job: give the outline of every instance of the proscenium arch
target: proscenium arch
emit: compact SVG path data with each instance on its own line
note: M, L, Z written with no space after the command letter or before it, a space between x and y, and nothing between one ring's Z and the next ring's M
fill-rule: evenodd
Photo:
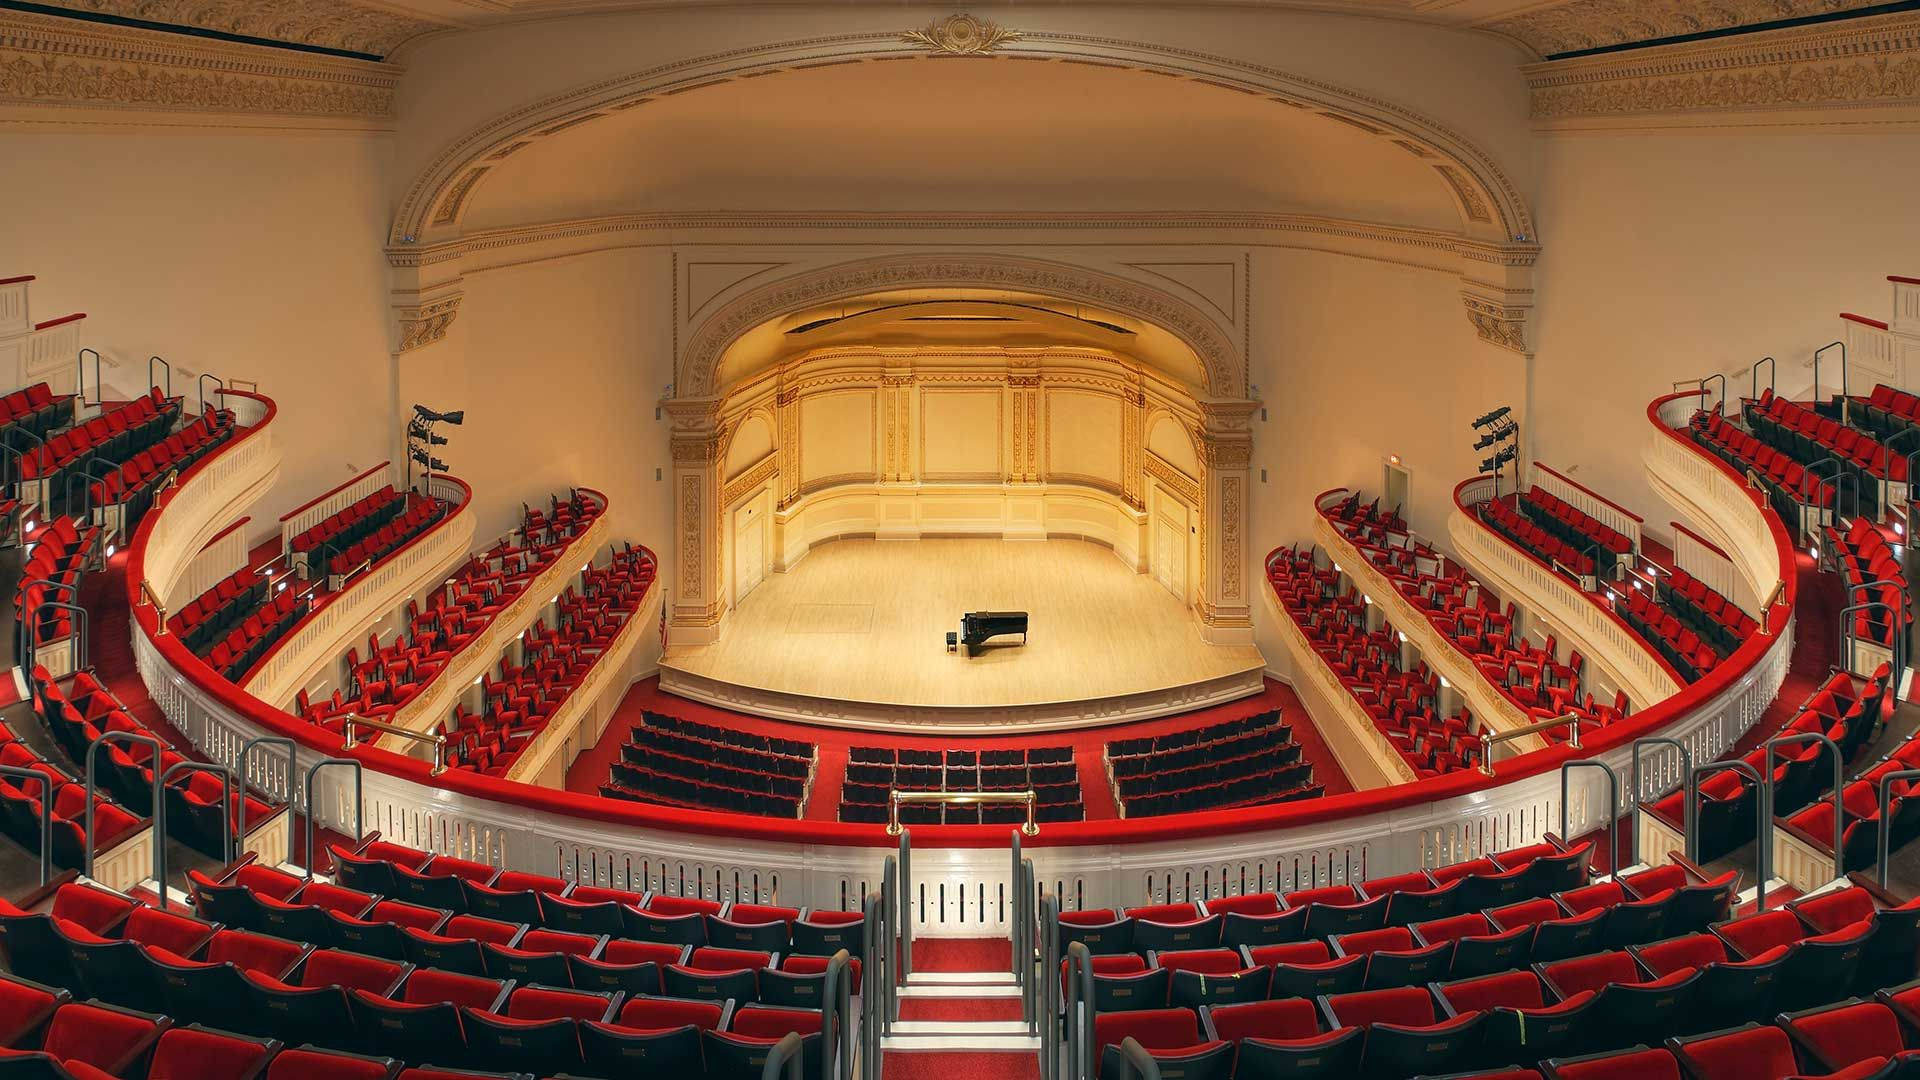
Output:
M928 253L855 259L793 274L742 293L717 309L690 334L676 364L675 397L700 399L716 396L719 365L728 347L756 325L803 308L893 289L1004 287L1111 309L1163 328L1194 351L1206 376L1205 395L1222 399L1244 399L1248 388L1247 361L1227 330L1199 308L1160 289L1119 276L1071 264L1021 256L980 253Z
M1530 212L1514 184L1486 152L1459 133L1404 106L1348 88L1232 58L1140 42L1042 31L1026 31L997 46L992 56L965 57L944 61L990 63L1002 57L1060 61L1131 69L1188 79L1228 91L1265 97L1281 105L1306 109L1394 143L1429 162L1456 202L1466 236L1500 242L1533 240ZM388 240L396 246L445 240L456 233L467 199L488 171L488 161L520 153L543 138L597 118L654 100L740 79L823 65L926 57L928 50L897 33L880 32L804 39L693 58L597 82L535 101L494 118L449 145L419 174L402 197Z

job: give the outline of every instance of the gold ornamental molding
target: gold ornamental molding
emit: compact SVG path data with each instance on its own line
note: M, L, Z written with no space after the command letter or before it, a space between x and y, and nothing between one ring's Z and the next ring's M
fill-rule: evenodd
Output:
M0 14L0 108L52 107L77 113L82 110L204 114L211 118L272 116L298 122L349 121L360 127L382 127L393 119L395 88L403 70L394 65L198 39L171 33L94 24L11 10Z
M983 55L993 53L998 47L1021 38L1019 33L967 14L957 14L935 22L924 29L906 31L902 36L904 41L947 55Z
M395 309L399 332L398 352L405 353L444 340L457 315L464 294L453 294L415 305L406 305Z
M1920 16L1909 13L1870 17L1818 26L1759 32L1732 39L1671 45L1615 54L1533 64L1522 69L1529 83L1532 117L1546 126L1575 126L1591 122L1631 123L1697 117L1739 120L1736 114L1794 113L1798 117L1828 109L1835 115L1817 122L1862 121L1861 109L1920 111Z

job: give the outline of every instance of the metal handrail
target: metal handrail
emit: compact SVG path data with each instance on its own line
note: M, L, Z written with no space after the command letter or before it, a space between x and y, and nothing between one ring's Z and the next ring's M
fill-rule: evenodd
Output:
M882 937L891 933L885 922L886 901L884 894L886 883L883 879L881 894L868 893L862 899L863 935L861 1009L861 1034L858 1069L863 1077L879 1076L880 1043L885 995L881 988L881 977L888 970Z
M260 735L248 739L242 743L236 764L242 795L240 802L236 832L243 840L247 835L246 806L245 792L249 759L255 749L269 745L284 746L286 753L286 781L287 785L286 802L290 811L295 801L294 783L296 764L296 744L292 739L280 736ZM268 792L262 787L263 795Z
M1482 757L1480 767L1484 775L1491 776L1495 775L1490 752L1493 747L1550 729L1571 725L1569 744L1573 749L1581 749L1579 722L1581 718L1576 714L1570 713L1554 719L1534 722L1504 732L1496 733L1483 730L1480 735Z
M205 385L207 380L212 379L215 385L216 393L225 388L224 382L220 377L208 372L202 372L196 381L196 392L199 398L199 407L198 412L203 415L206 411L206 404L207 398Z
M903 981L912 971L912 941L913 907L911 867L911 835L909 830L901 829L898 835L898 870L895 880L897 904L895 927L898 933L898 976ZM890 1019L897 1019L897 1013L890 1012Z
M26 617L17 619L15 628L16 644L16 653L21 670L29 673L33 670L37 619L39 604L25 611ZM23 582L19 588L21 594L35 586L42 586L56 593L63 593L78 601L78 584L66 583L43 578ZM78 670L82 665L76 664L74 670ZM42 600L42 604L52 602Z
M1692 774L1694 781L1686 796L1689 816L1696 820L1698 815L1698 781L1701 776L1716 772L1730 770L1749 777L1755 785L1756 847L1757 879L1756 912L1765 911L1767 882L1771 876L1772 845L1772 786L1769 777L1763 778L1755 767L1742 759L1706 763L1693 767ZM1698 862L1698 851L1690 850L1686 853L1689 860Z
M85 404L85 361L88 354L92 355L95 363L94 367L96 395L102 397L101 364L101 353L90 347L83 347L76 353L76 399L83 408Z
M824 974L821 1003L822 1015L821 1064L819 1076L827 1080L852 1080L852 1054L844 1052L842 1044L849 1027L847 1019L850 1012L851 990L851 974L850 953L844 948L839 948L829 960Z
M51 879L52 871L51 853L53 788L52 777L40 771L18 766L0 765L0 776L10 777L17 781L38 781L42 786L40 802L40 885L45 887Z
M1844 607L1839 614L1839 651L1844 669L1851 672L1853 668L1853 655L1846 645L1851 638L1851 616L1857 612L1879 609L1887 613L1891 636L1889 666L1889 685L1898 696L1906 663L1908 642L1906 621L1903 612L1898 611L1883 601L1871 600Z
M1894 782L1920 779L1920 769L1909 769L1888 773L1878 778L1877 802L1880 822L1877 846L1876 873L1878 883L1883 889L1887 885L1891 843L1887 819L1890 806L1891 786ZM1844 874L1844 867L1838 864L1839 854L1836 849L1836 865L1840 873Z
M131 731L108 730L89 744L83 764L86 801L84 832L85 853L83 870L86 876L92 877L96 838L95 817L96 789L96 755L101 747L112 742L134 743L148 747L152 754L148 770L152 784L150 817L157 814L163 802L160 769L164 747L157 737ZM161 884L161 893L164 899L165 840L164 833L153 836L153 863L155 880Z
M1831 795L1834 813L1834 851L1837 876L1844 876L1844 867L1840 865L1842 844L1844 839L1844 806L1842 793L1844 785L1844 761L1839 747L1830 737L1820 732L1794 732L1770 738L1764 745L1764 763L1770 783L1774 770L1774 752L1777 745L1812 741L1822 744L1830 752L1833 769Z
M149 581L143 579L140 584L140 590L147 603L154 608L157 614L158 628L154 636L158 637L167 635L168 612L165 605L153 590Z
M797 1032L790 1031L779 1039L768 1052L760 1075L762 1080L804 1080L803 1039Z
M1720 380L1719 403L1719 411L1724 415L1727 379L1724 374L1717 372L1701 379L1700 384L1702 393L1706 393L1706 384L1715 379Z
M149 359L149 373L148 384L149 388L162 385L154 376L154 365L157 364L165 371L164 396L171 398L171 365L158 355L151 355Z
M1620 865L1617 855L1617 812L1619 787L1617 774L1613 768L1598 759L1582 759L1563 763L1560 770L1559 836L1570 841L1568 806L1571 771L1578 768L1598 768L1606 775L1609 793L1606 831L1610 873L1614 880L1618 880Z
M366 727L388 734L431 745L434 749L431 775L440 775L446 771L445 761L447 738L443 733L422 733L355 714L349 714L344 717L342 731L345 749L353 749L360 745L354 734L355 727Z
M1037 877L1031 858L1022 860L1021 889L1021 946L1019 958L1025 1018L1030 1030L1034 1030L1039 1021L1038 996L1034 966L1036 950L1033 938L1035 933L1035 898L1037 891Z
M1769 365L1769 389L1773 389L1777 381L1777 362L1773 356L1766 356L1753 364L1750 370L1753 378L1753 390L1752 397L1756 399L1760 397L1758 386L1758 370L1763 363Z
M1631 819L1634 841L1634 856L1637 861L1644 855L1638 849L1640 807L1642 796L1640 774L1643 746L1666 745L1679 751L1682 761L1682 821L1683 851L1691 854L1695 846L1694 834L1696 826L1693 814L1692 793L1686 790L1694 785L1691 751L1677 739L1661 736L1647 736L1635 740L1631 745L1631 767L1630 782L1632 790Z
M1116 1080L1161 1080L1162 1075L1157 1063L1149 1052L1132 1036L1127 1036L1117 1047L1120 1063Z
M889 789L889 820L886 833L891 836L901 835L903 829L899 821L899 807L906 803L934 803L964 805L1003 804L1023 803L1026 807L1027 819L1021 830L1027 836L1038 835L1039 829L1036 819L1037 793L1031 789L1021 792L969 791L965 792L921 791L904 792L896 789Z
M230 863L235 859L237 847L233 821L234 771L230 767L215 763L189 761L178 762L168 768L158 777L163 797L154 813L156 841L160 854L157 859L161 872L157 877L162 908L166 907L166 809L165 792L175 775L194 772L215 773L221 775L223 787L220 811L221 829L223 835L222 854L224 863Z
M1061 1035L1060 1022L1062 999L1060 982L1056 974L1062 968L1059 952L1059 897L1050 892L1039 897L1041 942L1040 947L1040 1004L1037 1017L1041 1044L1041 1080L1058 1080Z
M354 804L354 838L356 842L364 835L364 813L363 764L357 760L349 758L328 757L317 761L308 768L305 781L306 803L305 840L306 844L306 877L311 880L316 862L315 847L316 821L315 790L315 777L322 768L331 765L349 766L354 772L355 795Z
M1835 341L1814 351L1812 359L1814 373L1813 398L1817 405L1820 398L1820 358L1822 354L1837 347L1841 352L1842 376L1842 424L1846 423L1848 414L1845 402L1848 388L1848 375L1847 350L1844 341Z
M79 671L88 667L89 616L87 609L77 604L60 601L45 600L30 614L36 617L41 609L49 608L67 611L74 619L73 628L70 632L74 643L72 671ZM34 664L38 645L33 627L26 629L26 638L29 646L22 667L30 672Z
M1090 951L1084 942L1075 941L1068 944L1066 951L1066 981L1067 985L1065 1027L1067 1080L1091 1080L1094 1075L1092 1019L1094 988ZM1083 1006L1088 1014L1084 1017L1080 1016Z

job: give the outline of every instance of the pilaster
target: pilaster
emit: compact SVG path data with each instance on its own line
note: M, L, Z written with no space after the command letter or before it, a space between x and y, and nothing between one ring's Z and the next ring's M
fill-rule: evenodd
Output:
M1252 444L1250 420L1259 403L1245 400L1211 400L1201 402L1203 421L1200 447L1205 467L1205 504L1214 511L1202 517L1211 527L1202 529L1202 574L1199 610L1206 639L1216 644L1252 642L1251 589L1247 572L1248 485Z
M723 535L719 525L721 470L719 458L721 440L715 399L676 399L664 403L672 422L671 442L676 553L675 571L671 580L670 634L681 644L704 644L717 640L725 607L722 561Z

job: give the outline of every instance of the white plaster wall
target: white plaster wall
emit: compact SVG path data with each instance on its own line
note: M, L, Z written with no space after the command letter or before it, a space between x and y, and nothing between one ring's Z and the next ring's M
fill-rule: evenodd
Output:
M1262 250L1253 258L1253 380L1266 415L1255 413L1251 476L1249 570L1261 582L1263 559L1273 548L1309 540L1313 496L1341 485L1381 495L1384 459L1398 453L1411 473L1409 523L1422 536L1443 542L1455 484L1473 474L1484 452L1472 451L1471 419L1501 404L1519 405L1525 377L1522 357L1479 342L1462 310L1457 276L1378 261L1314 252ZM1256 641L1271 663L1282 666L1286 655L1261 596L1254 595Z
M649 545L664 561L673 558L668 482L654 479L656 468L671 476L667 419L655 419L655 407L672 378L666 296L672 282L666 253L626 249L469 275L461 313L445 345L429 346L401 357L401 401L467 411L462 428L441 428L452 440L440 455L476 489L481 537L502 533L516 521L522 501L544 503L548 496L578 484L604 491L613 501L612 537Z
M252 512L258 532L271 532L280 514L385 458L390 421L387 268L380 248L389 215L383 189L390 148L387 136L343 134L170 133L162 130L15 130L4 135L7 166L0 171L0 277L33 273L33 316L41 320L84 310L81 343L122 364L107 373L108 386L135 392L147 381L147 357L158 354L174 365L173 391L194 400L194 374L208 371L229 379L255 380L282 407L277 426L288 447L277 489Z
M1798 393L1812 384L1811 353L1841 336L1842 309L1886 319L1892 297L1885 275L1920 273L1920 203L1915 202L1913 177L1920 174L1920 133L1824 134L1817 130L1546 135L1541 141L1539 217L1542 224L1533 438L1535 456L1646 517L1652 530L1664 536L1672 513L1648 488L1639 458L1647 403L1679 381L1727 371L1729 396L1749 392L1748 367L1766 354L1778 357L1780 390ZM1838 350L1823 358L1822 383L1838 391Z

